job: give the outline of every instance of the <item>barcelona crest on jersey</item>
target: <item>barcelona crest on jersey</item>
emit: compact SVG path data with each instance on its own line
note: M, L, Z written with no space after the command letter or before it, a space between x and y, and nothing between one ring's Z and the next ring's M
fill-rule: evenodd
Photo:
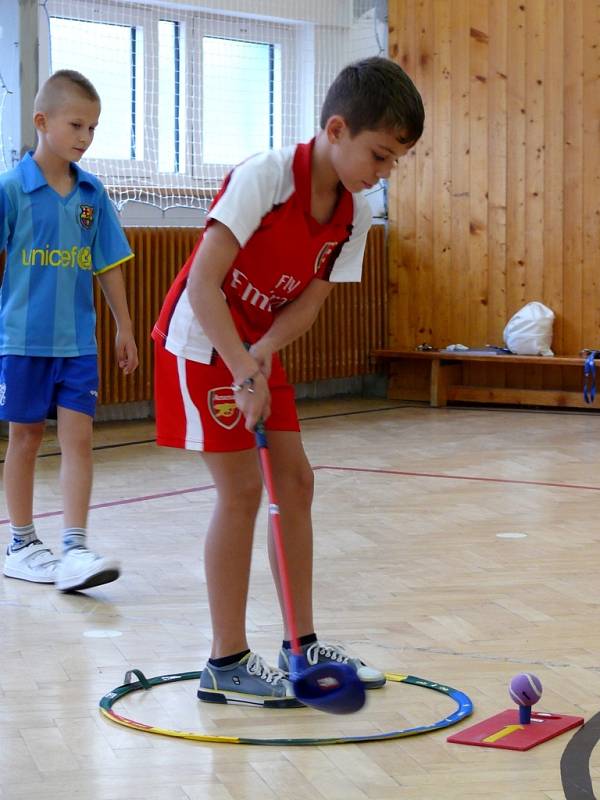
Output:
M81 204L80 207L80 211L79 220L82 227L88 231L91 227L93 222L94 216L94 208L93 206Z

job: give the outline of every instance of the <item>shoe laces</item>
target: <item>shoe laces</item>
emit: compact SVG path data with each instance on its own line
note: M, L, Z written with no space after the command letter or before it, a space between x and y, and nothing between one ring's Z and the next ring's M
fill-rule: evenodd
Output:
M284 673L277 668L270 667L268 663L259 655L255 653L251 653L246 664L248 674L256 676L267 683L275 685L279 683L282 679L286 677Z
M350 657L346 652L343 646L317 641L309 646L305 654L308 663L312 666L318 662L320 655L323 655L326 659L343 664L349 662Z

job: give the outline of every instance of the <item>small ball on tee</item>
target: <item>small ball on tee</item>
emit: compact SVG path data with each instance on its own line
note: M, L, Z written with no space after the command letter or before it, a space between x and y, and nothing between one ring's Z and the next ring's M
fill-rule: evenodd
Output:
M542 685L540 679L532 673L519 673L511 679L509 687L509 693L514 702L523 706L531 706L538 702L542 694Z

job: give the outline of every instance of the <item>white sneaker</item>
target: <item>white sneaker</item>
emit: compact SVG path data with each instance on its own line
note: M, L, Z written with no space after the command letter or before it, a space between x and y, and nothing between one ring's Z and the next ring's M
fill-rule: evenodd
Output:
M354 668L365 689L375 689L384 686L386 682L386 677L384 673L377 669L366 665L361 659L349 655L341 645L330 644L321 641L317 641L311 644L302 647L303 653L309 666L313 666L317 664L331 662L348 665ZM289 659L290 651L282 648L279 655L279 667L285 674L289 674Z
M57 589L63 592L81 590L111 582L117 579L120 573L120 565L116 560L102 557L83 547L75 547L66 552L58 566L55 580Z
M59 562L50 549L39 540L35 541L15 551L8 547L3 569L3 574L8 577L39 583L55 583Z

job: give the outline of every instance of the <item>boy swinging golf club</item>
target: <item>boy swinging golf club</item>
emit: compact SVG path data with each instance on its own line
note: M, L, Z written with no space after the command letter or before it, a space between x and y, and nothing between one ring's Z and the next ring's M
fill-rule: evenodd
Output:
M155 342L157 443L199 451L213 478L217 496L205 543L205 568L213 634L211 655L202 673L197 697L206 702L236 703L275 708L299 706L309 698L296 696L298 657L310 667L344 665L364 688L383 687L386 675L339 648L316 638L312 604L312 522L313 474L302 445L293 393L277 353L311 327L324 301L338 282L359 281L372 211L361 193L389 176L396 162L417 142L423 130L424 112L420 95L405 72L391 60L375 57L351 64L340 73L328 91L321 113L321 128L312 141L250 157L228 174L208 213L204 233L170 289L153 332ZM285 590L292 596L297 637L290 628L290 619L284 612L284 636L277 669L249 649L245 621L253 533L262 493L262 479L253 433L259 421L264 419L285 547L287 574L281 579L272 524L268 549L281 607L285 613ZM325 672L310 686L333 687L334 675Z

